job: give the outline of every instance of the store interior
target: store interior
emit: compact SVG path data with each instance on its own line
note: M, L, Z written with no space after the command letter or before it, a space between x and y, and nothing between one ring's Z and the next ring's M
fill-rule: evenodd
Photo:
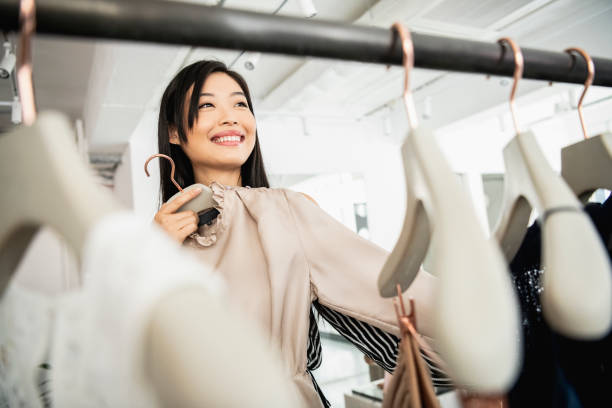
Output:
M409 128L402 96L405 70L403 66L251 51L35 34L32 41L33 78L38 111L57 110L68 116L76 136L75 144L99 184L111 192L123 206L151 222L160 205L158 160L149 163L150 177L142 170L146 159L157 152L157 125L160 99L168 82L182 68L200 59L220 60L245 78L251 90L260 144L271 187L290 189L313 197L322 210L362 237L391 252L401 231L406 205L406 187L400 147ZM507 36L523 47L562 53L568 47L581 47L593 57L612 58L612 2L605 0L580 1L564 0L443 0L417 1L383 0L322 1L271 0L188 0L199 5L389 29L397 20L416 33L492 43ZM439 148L471 199L481 226L490 235L502 212L505 172L503 149L516 133L509 105L512 77L415 68L411 73L410 85L420 125L432 129ZM524 79L519 82L516 99L516 118L521 129L531 130L553 171L561 172L561 148L584 139L577 107L584 88L583 84ZM313 373L333 407L381 406L374 391L362 391L381 376L352 345L321 319L319 325L323 350L323 365ZM13 282L54 295L80 286L78 262L72 250L52 227L40 229L14 274ZM612 133L612 87L591 86L582 104L588 135ZM21 125L21 111L14 75L0 79L0 129L6 134ZM7 54L16 54L19 44L17 33L4 33L3 43ZM599 189L589 200L604 203L610 191ZM443 406L461 406L449 398ZM533 210L531 223L540 216Z

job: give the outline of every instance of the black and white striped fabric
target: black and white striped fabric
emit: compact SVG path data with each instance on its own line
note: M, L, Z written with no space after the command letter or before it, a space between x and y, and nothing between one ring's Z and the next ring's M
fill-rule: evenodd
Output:
M399 338L378 328L351 317L345 315L322 305L315 300L312 305L319 315L329 323L333 328L386 371L392 373L396 367L399 342ZM311 307L308 347L307 352L308 360L307 367L309 372L319 367L322 360L322 352L319 332L315 316ZM434 387L452 388L453 384L446 374L435 365L428 356L421 352L431 372ZM330 407L329 403L311 373L315 388L319 394L325 407Z

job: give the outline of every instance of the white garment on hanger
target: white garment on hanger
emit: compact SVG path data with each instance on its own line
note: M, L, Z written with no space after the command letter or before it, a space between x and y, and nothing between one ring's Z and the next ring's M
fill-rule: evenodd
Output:
M158 301L173 291L186 287L199 286L215 296L222 291L223 282L204 265L194 260L154 226L148 225L129 214L120 213L106 217L91 233L83 253L83 287L81 291L66 295L59 301L51 356L53 405L57 407L156 407L160 405L145 372L147 327L153 310Z
M127 213L119 213L106 217L96 225L85 243L82 274L85 282L81 289L56 296L49 296L25 287L16 280L11 283L0 303L0 406L32 408L44 407L40 391L51 391L45 397L51 400L54 407L158 407L159 403L144 370L146 332L152 310L159 300L171 292L184 287L200 287L215 297L222 292L223 283L210 269L198 262L156 228ZM49 375L50 383L41 387L42 375ZM50 359L50 370L39 368Z
M11 282L0 302L0 407L43 408L40 384L44 379L40 377L46 372L40 366L45 360L48 350L53 317L53 298L31 290L16 282Z

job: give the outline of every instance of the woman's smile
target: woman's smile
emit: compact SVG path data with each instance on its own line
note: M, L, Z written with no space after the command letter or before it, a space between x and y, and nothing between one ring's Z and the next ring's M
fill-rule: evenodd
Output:
M244 141L245 137L240 131L234 130L227 130L225 131L219 132L212 137L211 140L213 143L224 146L238 146Z

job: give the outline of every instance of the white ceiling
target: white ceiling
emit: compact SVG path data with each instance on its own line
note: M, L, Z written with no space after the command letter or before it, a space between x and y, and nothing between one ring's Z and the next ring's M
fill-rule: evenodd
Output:
M204 58L215 58L230 64L240 55L239 51L162 46L148 44L74 40L40 36L34 43L34 73L37 101L40 109L60 109L75 119L83 118L90 149L97 151L119 151L124 146L145 110L156 109L164 87L177 70L193 61ZM608 0L432 0L428 1L380 0L324 1L313 0L319 14L314 18L385 27L399 20L415 31L491 42L502 36L514 37L522 46L560 51L569 46L581 46L595 56L612 58L612 2ZM330 60L264 54L253 72L244 69L244 56L236 61L233 68L245 76L253 94L256 113L260 116L281 114L288 115L336 117L346 119L378 114L382 108L400 97L403 81L401 68ZM411 79L418 110L422 110L426 97L432 107L431 127L439 127L503 102L508 97L509 87L497 79L486 81L483 76L416 69ZM283 0L226 0L222 6L271 13ZM301 16L297 0L288 0L279 14ZM524 94L547 85L536 81L522 81L519 92ZM8 80L0 83L0 100L6 101L12 98ZM0 117L0 127L5 126L11 116L4 112ZM210 5L217 1L193 1Z

